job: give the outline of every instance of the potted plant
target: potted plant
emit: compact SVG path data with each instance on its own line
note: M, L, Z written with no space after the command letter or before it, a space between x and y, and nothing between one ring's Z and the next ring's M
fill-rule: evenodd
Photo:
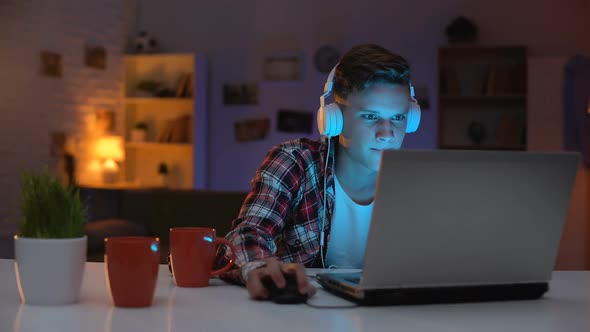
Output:
M160 179L160 184L164 187L166 187L167 183L167 179L169 172L168 165L164 162L160 162L160 163L158 167L158 175Z
M27 304L50 305L60 305L79 302L80 291L86 260L87 238L84 232L84 226L87 220L87 211L80 198L79 191L71 187L66 187L46 169L37 173L23 173L21 180L22 206L22 218L18 225L17 233L14 237L16 278L22 302Z
M146 141L147 133L147 123L145 122L138 122L132 130L131 133L131 137L130 137L132 142L144 142Z

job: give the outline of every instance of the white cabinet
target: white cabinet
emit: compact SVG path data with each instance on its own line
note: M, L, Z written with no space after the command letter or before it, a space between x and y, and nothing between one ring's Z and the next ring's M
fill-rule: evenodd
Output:
M207 92L207 60L202 56L191 54L142 54L125 56L124 93L123 111L120 118L122 134L125 139L125 156L124 173L125 181L135 187L156 187L161 185L162 181L158 171L162 162L167 165L166 187L178 189L207 189L207 115L208 111ZM138 135L133 131L139 127L146 131L144 135Z

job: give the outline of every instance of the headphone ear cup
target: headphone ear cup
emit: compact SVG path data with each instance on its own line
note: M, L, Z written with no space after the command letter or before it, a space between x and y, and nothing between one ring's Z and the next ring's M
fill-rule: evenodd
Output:
M332 137L333 136L334 128L334 111L332 107L330 105L332 104L329 104L325 106L326 121L326 136Z
M320 107L318 110L317 117L317 125L320 135L325 135L326 131L326 115L324 107Z
M407 117L407 122L406 133L411 133L416 132L419 126L421 118L421 109L418 103L414 98L413 100L410 104L410 106Z
M334 129L333 127L334 133L332 136L337 136L341 134L343 129L343 116L342 112L337 104L334 104L334 109L335 107L334 114Z
M341 133L343 125L343 120L342 113L337 104L332 103L318 109L317 121L320 134L326 136L331 137L339 135Z

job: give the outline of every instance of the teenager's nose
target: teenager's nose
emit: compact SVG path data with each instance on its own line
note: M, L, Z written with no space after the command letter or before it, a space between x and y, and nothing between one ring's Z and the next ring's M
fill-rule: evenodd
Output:
M380 142L391 142L393 140L393 136L378 136L377 139Z
M389 121L382 121L380 122L378 130L376 134L376 137L379 142L391 142L394 138L393 124Z

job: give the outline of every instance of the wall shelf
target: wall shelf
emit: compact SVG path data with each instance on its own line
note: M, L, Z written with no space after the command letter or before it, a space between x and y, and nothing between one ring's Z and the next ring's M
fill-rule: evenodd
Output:
M442 149L526 150L527 94L527 48L517 46L495 47L461 46L463 47L441 47L438 54L439 82L438 146Z
M124 99L124 104L148 104L155 103L153 104L162 103L160 104L169 103L182 103L193 104L193 98L182 98L164 97L160 98L156 97L128 97Z
M486 95L478 96L472 96L450 95L441 95L440 98L441 102L480 102L484 103L495 102L526 102L526 95L516 94L518 95L506 95L484 96Z
M189 143L174 143L154 142L126 142L125 147L129 149L138 149L142 148L155 149L192 149L193 145Z
M184 54L142 54L128 55L124 57L124 86L122 94L123 104L123 111L121 115L121 130L125 140L124 183L140 183L142 187L156 187L162 184L158 174L159 164L164 163L168 166L167 187L173 189L207 189L208 92L208 66L206 57L190 53ZM133 130L140 123L147 127L144 140L140 142L131 140ZM152 97L137 88L141 85L152 87L157 87L158 93L165 93L168 97Z
M441 145L440 148L442 149L465 150L516 150L514 151L526 150L526 146L522 145L477 145Z

